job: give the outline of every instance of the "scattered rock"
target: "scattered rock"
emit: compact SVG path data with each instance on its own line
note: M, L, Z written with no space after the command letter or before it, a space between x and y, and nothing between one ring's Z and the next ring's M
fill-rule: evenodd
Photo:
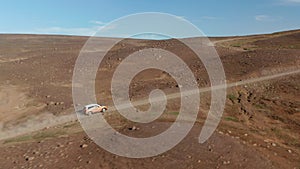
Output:
M61 144L60 144L59 144L56 146L61 148L65 146Z
M292 150L288 149L290 150L286 150L290 153L292 153Z
M277 145L274 143L270 144L274 147Z
M26 157L25 160L27 161L31 161L35 158L33 157Z
M135 126L127 128L130 130L136 130L140 129Z
M182 85L178 85L177 83L176 88L182 88Z
M83 144L79 146L82 148L85 148L89 146L87 144Z
M223 161L224 166L225 165L230 164L230 161Z
M211 146L209 144L208 149L211 153L213 150Z
M272 140L269 139L265 139L264 142L268 143Z
M55 102L51 101L52 102L47 103L47 105L55 105Z

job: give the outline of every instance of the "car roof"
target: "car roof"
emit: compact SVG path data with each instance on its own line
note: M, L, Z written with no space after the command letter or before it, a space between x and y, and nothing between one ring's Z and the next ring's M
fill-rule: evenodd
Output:
M86 107L97 106L101 106L98 104L90 104L88 105L84 106Z

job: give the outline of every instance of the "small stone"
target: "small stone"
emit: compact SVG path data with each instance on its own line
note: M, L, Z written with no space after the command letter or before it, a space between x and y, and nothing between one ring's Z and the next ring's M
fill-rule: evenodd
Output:
M247 133L243 135L247 137L249 135Z
M253 146L257 146L256 142L254 145L253 143Z
M137 130L139 129L135 126L128 128L130 130Z
M199 160L196 162L201 163L201 160Z
M213 150L211 146L209 144L208 149L211 153Z
M61 148L65 146L61 144L60 144L59 144L56 146Z
M34 151L33 154L39 154L39 152L38 151Z
M225 165L230 164L230 161L223 161L224 166Z
M230 135L232 133L229 129L228 132Z
M175 87L178 88L182 88L184 86L180 85L177 84Z
M46 104L48 105L54 105L56 103L52 101L48 103Z
M190 159L193 157L189 155L186 157Z
M270 144L274 147L277 145L274 143Z
M26 157L25 159L26 161L30 161L34 159L34 157Z
M290 153L292 153L292 150L286 150Z
M83 144L79 146L82 148L85 148L89 146L87 144Z

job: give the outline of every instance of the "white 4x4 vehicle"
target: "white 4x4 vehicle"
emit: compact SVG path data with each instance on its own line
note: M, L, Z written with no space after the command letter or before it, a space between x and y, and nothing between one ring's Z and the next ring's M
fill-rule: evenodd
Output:
M90 115L96 113L103 112L103 113L108 109L107 106L102 106L98 104L88 104L90 105L86 105L83 110L86 115Z

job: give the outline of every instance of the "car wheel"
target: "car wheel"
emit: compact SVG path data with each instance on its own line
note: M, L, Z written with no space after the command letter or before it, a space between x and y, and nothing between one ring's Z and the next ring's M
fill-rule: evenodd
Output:
M103 108L102 110L103 114L107 109L105 108Z
M91 111L89 112L88 113L89 116L93 114L92 113Z

